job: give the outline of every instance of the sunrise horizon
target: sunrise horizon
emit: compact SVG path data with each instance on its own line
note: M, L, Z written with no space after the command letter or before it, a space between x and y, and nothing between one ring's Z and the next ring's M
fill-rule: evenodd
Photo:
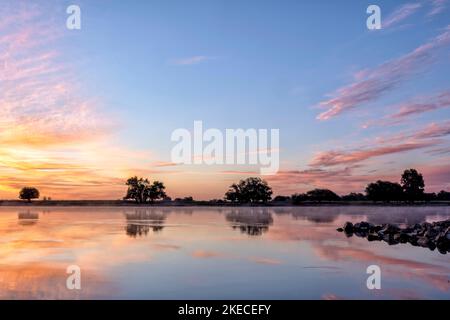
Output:
M2 68L0 155L0 199L16 198L22 186L39 187L41 194L57 199L116 199L122 197L126 178L136 175L163 181L172 197L190 196L203 200L221 197L231 183L250 176L260 176L260 164L176 164L171 160L172 133L181 128L193 131L195 121L201 119L205 127L219 130L260 128L279 130L279 167L276 173L262 177L271 184L276 194L291 194L317 188L329 188L341 194L363 191L368 182L379 180L396 181L404 168L417 168L427 180L427 193L450 189L450 123L448 116L450 102L448 50L450 42L450 25L435 7L425 4L412 7L385 3L386 21L382 30L366 30L364 14L358 19L344 19L366 9L362 3L344 7L334 6L324 13L318 5L308 4L308 10L291 10L301 5L292 3L290 10L270 4L260 5L261 16L252 20L252 28L245 22L251 6L242 5L239 13L222 12L212 3L202 9L200 5L172 7L159 4L159 13L172 18L163 20L144 3L136 4L124 15L118 2L105 5L82 3L86 10L80 30L65 29L67 15L61 14L62 4L55 5L20 2L20 6L6 3L2 11L0 46L4 49L0 57ZM212 17L226 14L243 32L238 32L224 21L215 24ZM264 32L266 21L270 21L281 37ZM331 15L343 17L338 28L332 28ZM222 33L222 40L211 40L207 35L212 32ZM409 33L412 18L421 32ZM186 9L192 16L184 20L176 19ZM268 43L276 43L277 48L269 49ZM210 25L211 30L202 30L202 25ZM111 28L115 30L114 35L104 31ZM292 28L293 20L298 21L298 27ZM278 18L268 19L275 12Z

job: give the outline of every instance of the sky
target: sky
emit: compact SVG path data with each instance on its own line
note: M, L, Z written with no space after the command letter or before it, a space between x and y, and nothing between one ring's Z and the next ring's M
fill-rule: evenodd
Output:
M202 120L204 128L233 129L280 129L280 170L275 174L262 177L273 187L275 195L302 192L315 188L329 188L340 194L363 191L367 183L380 179L398 182L404 169L415 168L424 174L427 193L450 189L450 0L384 1L235 1L202 0L182 1L115 1L111 0L31 1L1 0L0 18L0 199L15 199L23 186L34 186L51 199L121 199L126 192L125 179L135 175L163 181L171 198L192 196L196 199L222 198L231 183L261 173L256 165L186 165L173 163L171 133L180 128L193 129L194 120ZM66 8L74 3L81 8L81 30L66 29ZM366 8L372 4L380 6L382 29L368 30Z

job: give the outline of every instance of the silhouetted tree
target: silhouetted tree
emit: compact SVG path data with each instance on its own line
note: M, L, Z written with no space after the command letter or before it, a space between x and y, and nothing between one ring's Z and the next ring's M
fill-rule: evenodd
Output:
M292 202L293 204L297 205L302 203L303 202L308 201L308 196L304 193L300 194L294 194L291 196Z
M340 198L337 194L332 191L328 189L313 189L315 190L307 191L306 195L309 201L314 201L318 202L325 201L338 201L341 199Z
M40 195L39 190L33 187L25 187L20 191L19 196L19 198L23 200L28 200L26 201L31 202L31 199L38 199Z
M264 203L268 202L271 198L272 194L272 190L270 186L268 186L267 182L259 178L251 177L241 181L237 184L232 184L228 190L225 195L225 199L232 202L245 203L257 203L261 202Z
M345 201L363 201L367 200L366 196L364 194L360 193L350 193L350 194L342 196L341 199Z
M400 184L387 181L378 180L378 181L374 183L370 183L366 188L366 194L368 199L374 201L383 201L387 202L394 201L399 201L403 200L403 189Z
M152 204L155 200L164 198L166 195L165 191L165 187L163 183L158 181L154 181L151 185L148 179L140 178L136 177L129 178L126 183L128 187L127 193L124 199L126 200L131 199L136 201L136 203L145 203L149 200Z
M290 200L290 197L288 196L284 196L278 195L280 196L277 196L271 201L276 202L286 202Z
M443 190L441 190L437 195L437 200L442 201L450 201L450 192L447 192Z
M436 194L437 193L423 193L422 198L423 200L427 202L434 201L438 200L438 198Z
M145 195L152 204L155 200L162 199L166 197L165 188L164 184L162 182L158 181L154 181L145 191Z
M423 176L414 169L408 169L410 170L405 170L401 177L401 183L404 193L405 199L412 202L418 200L423 200L424 188L425 186Z
M130 178L129 178L126 183L128 187L127 193L124 199L129 200L127 199L132 199L136 201L136 203L144 203L145 199L145 190L149 187L149 183L148 179L138 178L137 176Z

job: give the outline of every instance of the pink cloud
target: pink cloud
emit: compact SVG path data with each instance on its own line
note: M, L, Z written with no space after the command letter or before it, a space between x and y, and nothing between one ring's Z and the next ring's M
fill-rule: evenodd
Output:
M201 250L197 250L192 253L192 257L197 258L213 258L222 256L222 254L218 252L212 251Z
M152 162L152 167L169 167L178 166L179 164L177 163L165 161L157 161L153 163Z
M434 16L441 13L442 12L446 9L447 1L448 0L431 0L431 9L427 15L428 17Z
M278 265L282 263L280 260L272 259L268 258L256 257L252 257L248 259L251 261L259 264L272 265Z
M83 97L78 82L74 81L75 75L71 65L63 62L59 59L62 54L55 49L48 49L57 47L57 39L60 33L60 28L50 25L42 26L41 22L32 20L37 17L41 18L38 14L30 15L23 13L12 14L18 19L25 19L9 26L0 37L0 45L2 49L0 56L0 84L2 91L0 102L2 131L0 135L0 142L4 145L48 145L91 139L99 135L106 130L112 123L99 116L95 99Z
M319 106L329 109L316 117L320 120L327 120L356 107L376 100L381 96L392 90L404 81L423 70L424 67L432 63L437 50L447 46L450 42L450 26L447 26L444 32L411 52L397 59L389 61L372 69L361 71L357 73L356 81L337 90L333 98L321 102Z
M381 146L373 148L361 149L357 149L349 151L327 151L318 153L313 159L311 163L312 166L331 166L343 164L355 163L363 161L373 157L397 153L428 147L433 144L429 142L412 142L410 143L387 146Z
M437 139L445 136L450 135L450 121L446 121L441 123L432 123L422 129L412 132L393 135L377 139L371 147L358 147L347 150L333 150L321 152L315 155L310 164L314 167L321 166L327 167L345 164L351 164L358 163L371 158L380 156L405 152L430 147L442 142Z
M444 121L446 122L438 123L432 123L430 124L422 130L419 131L411 135L412 138L417 139L437 138L449 135L450 133L450 121Z
M374 176L367 174L354 174L354 168L346 167L348 168L331 169L327 170L318 168L314 169L298 170L284 171L280 171L274 176L267 177L267 181L273 187L276 194L290 194L307 191L316 188L330 188L342 193L357 191L359 192L363 190L368 181L373 181ZM379 174L377 178L382 178Z
M432 155L443 155L450 154L450 146L443 146L445 147L440 147L432 149L427 152L428 153Z
M442 92L435 96L429 97L426 98L426 101L418 102L417 103L411 102L405 104L401 106L399 111L391 116L393 118L402 118L421 113L441 108L450 107L450 90L445 90L447 91Z
M397 109L398 111L379 120L373 120L366 122L363 126L363 128L367 128L371 126L381 126L401 124L411 117L417 115L424 113L433 111L444 108L450 107L450 91L448 89L444 91L437 94L425 97L416 97L410 101L397 105L389 107L389 109Z
M398 8L387 17L385 21L383 21L382 26L384 28L388 28L394 26L394 25L399 23L415 13L418 9L420 9L422 5L419 3L407 3Z

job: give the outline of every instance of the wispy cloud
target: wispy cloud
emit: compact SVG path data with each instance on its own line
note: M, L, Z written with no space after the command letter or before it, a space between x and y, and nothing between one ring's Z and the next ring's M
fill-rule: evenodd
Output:
M392 114L386 116L378 120L371 120L363 124L362 128L366 128L374 126L378 126L395 125L403 123L411 117L419 115L424 113L433 111L444 108L450 107L450 90L447 89L434 95L423 97L416 97L404 103L388 107L388 109L394 109L399 111Z
M382 27L385 28L389 28L401 22L418 11L422 6L420 3L408 3L403 5L398 8L387 17L382 23Z
M187 58L176 59L172 60L172 64L177 65L193 65L197 64L213 59L213 58L208 56L198 55L199 56L185 57Z
M157 161L155 162L151 163L152 167L170 167L179 166L180 164L172 162L166 161Z
M445 155L449 154L450 156L450 146L443 146L445 147L440 147L432 149L427 152L428 153L432 155L436 155L440 156L441 155Z
M123 192L123 177L130 168L139 167L135 160L141 156L126 148L120 148L108 141L117 125L116 120L102 108L101 99L85 94L85 85L78 79L76 63L66 57L61 42L65 27L53 23L52 11L21 1L19 6L8 6L0 8L0 128L0 181L0 197L16 198L18 189L24 186L30 185L38 187L43 195L59 198L76 198L81 199L104 198L113 199L121 196Z
M441 123L432 123L425 127L413 132L398 134L376 139L373 145L368 147L359 147L347 150L333 150L321 152L315 155L311 162L311 166L316 167L327 167L346 164L345 165L358 163L371 158L386 155L400 153L430 147L442 143L438 138L450 135L450 121L446 121Z
M333 98L323 101L318 106L328 108L328 110L318 115L316 119L323 120L327 120L356 107L376 100L380 97L393 89L413 75L417 74L434 61L436 51L450 44L450 26L447 26L444 32L407 54L397 59L387 62L372 69L359 71L355 76L356 80L352 83L337 90Z
M2 89L0 99L0 108L2 112L0 120L2 127L0 135L0 142L3 146L8 145L26 145L45 146L72 141L78 141L91 138L99 135L106 130L110 123L101 116L95 99L83 95L80 91L80 83L75 80L75 72L70 63L66 63L58 50L48 48L55 48L62 29L50 24L44 24L38 19L40 11L35 11L32 15L19 12L12 12L12 16L25 21L24 27L19 19L16 24L4 23L1 30L0 45L2 49L0 55L0 85Z
M447 5L448 0L431 0L431 8L427 15L427 16L431 17L439 14L445 10Z
M427 141L425 142L413 142L401 144L387 145L378 146L370 148L365 148L349 150L332 150L318 153L313 159L311 163L312 166L324 166L326 167L344 164L357 163L375 157L391 154L414 150L431 146L433 143Z

